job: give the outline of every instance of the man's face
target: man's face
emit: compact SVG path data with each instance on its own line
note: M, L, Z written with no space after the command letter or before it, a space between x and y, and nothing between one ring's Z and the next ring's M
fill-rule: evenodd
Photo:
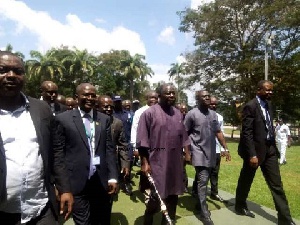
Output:
M173 106L175 103L176 99L175 94L176 96L176 90L174 86L170 85L168 85L164 86L164 87L160 97L160 103L164 105Z
M106 98L101 98L99 101L99 110L103 113L104 113L109 116L111 116L113 114L114 106L112 99L110 98L104 97Z
M123 107L122 106L122 101L120 100L116 100L118 101L114 101L114 105L115 111L122 111Z
M181 105L180 108L180 112L183 113L181 114L185 116L187 114L188 110L186 105Z
M75 100L72 98L66 98L66 105L68 109L68 110L72 110L74 108L75 104Z
M204 106L208 108L210 105L210 96L208 92L206 91L200 91L198 95L198 101L201 106Z
M125 100L123 105L124 109L130 111L131 107L131 102L129 100Z
M24 79L25 72L24 65L20 58L16 56L11 55L7 55L3 54L5 55L0 55L0 96L11 97L18 95L22 89L24 85Z
M82 111L87 112L87 113L91 111L94 108L96 99L96 90L94 86L90 85L84 85L86 86L82 86L82 87L77 94L77 97L78 105Z
M158 94L154 92L151 92L147 97L147 105L150 106L155 105L158 101Z
M210 106L209 106L211 110L212 110L216 111L218 103L217 99L213 97L210 99Z
M259 97L263 100L271 100L272 94L273 96L273 84L268 82L266 82L262 85L264 86L260 89L259 89L257 93Z
M54 103L56 101L58 94L58 88L56 84L52 83L47 83L43 89L42 94L43 100L49 103L50 105L50 103Z

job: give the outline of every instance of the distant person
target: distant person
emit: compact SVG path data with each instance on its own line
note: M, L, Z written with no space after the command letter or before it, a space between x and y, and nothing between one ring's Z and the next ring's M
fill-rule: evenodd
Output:
M287 163L286 160L286 148L291 146L291 136L289 127L283 122L283 119L279 119L278 122L278 124L275 129L276 139L277 146L279 150L280 154L280 162L279 160L280 165L283 165Z
M131 111L131 101L129 100L124 100L122 103L123 109L127 111Z
M0 214L1 224L10 225L17 225L21 224L32 225L57 225L59 215L66 213L65 220L71 212L73 203L73 198L70 188L70 183L66 180L67 174L63 156L52 148L53 116L49 106L44 102L39 100L25 95L22 91L25 81L25 69L24 62L16 55L12 53L4 51L0 51L0 152ZM58 191L58 197L61 203L59 208L55 195L54 183Z
M257 88L256 97L248 102L243 108L242 117L242 130L240 136L240 140L238 148L238 152L243 160L243 164L238 181L236 192L236 201L235 210L238 215L244 215L254 218L255 216L248 208L246 201L257 169L259 165L272 195L278 215L278 225L294 225L290 212L287 199L283 189L283 185L281 179L278 161L278 150L276 147L274 130L272 122L273 118L271 102L270 102L273 92L273 84L271 81L263 80L258 83Z
M98 101L98 110L103 113L109 116L110 117L112 138L114 144L117 157L117 163L119 174L119 183L121 187L122 191L123 189L125 193L132 187L125 187L129 184L128 183L126 179L129 175L130 167L130 159L128 153L128 144L125 137L125 134L122 121L117 118L113 116L114 105L112 100L111 97L107 96L99 96Z
M131 165L133 165L133 149L130 143L131 137L131 131L133 116L134 115L132 111L129 111L124 109L122 104L122 100L121 96L117 95L116 95L111 99L113 99L114 105L114 111L113 116L119 119L123 122L123 125L125 133L126 143L128 143L128 149L129 157L131 161ZM126 184L124 187L127 189L123 191L128 195L132 195L131 175L131 171L130 169L129 176L126 176ZM131 109L127 107L129 110ZM130 104L127 105L130 106ZM124 102L125 103L126 99Z
M54 137L54 149L60 152L65 158L64 162L69 174L65 179L70 181L71 185L71 191L74 197L74 203L72 215L75 224L82 225L87 225L91 224L100 225L110 225L111 203L111 194L115 193L117 189L117 185L118 173L116 163L116 156L111 134L111 122L108 116L93 109L96 99L96 88L92 85L88 83L82 83L76 87L76 97L78 101L78 108L66 111L56 116L57 127Z
M140 107L140 101L138 100L133 100L132 105L132 110L133 112L137 111Z
M185 117L188 111L188 109L187 105L182 103L181 105L180 103L179 109L182 115L183 115L183 119L185 119Z
M53 112L53 115L56 115L63 112L67 110L67 107L57 101L58 91L58 87L54 82L50 81L44 81L41 85L40 89L41 91L41 99L47 102L50 107L52 112Z
M141 158L142 163L141 170L146 176L149 172L152 175L158 191L166 206L171 219L175 221L176 212L176 208L178 201L178 195L183 194L184 190L183 178L182 149L184 146L187 152L186 156L186 160L190 161L190 153L188 148L190 144L188 136L183 124L182 116L178 110L173 107L176 99L176 90L174 86L170 84L164 84L159 87L157 91L160 98L160 102L152 106L143 113L140 118L137 131L136 147L138 148ZM160 211L160 204L152 189L149 202L146 205L146 209L144 215L144 225L153 225L153 216L155 213ZM168 224L164 216L161 223L163 225Z
M225 150L220 143L216 137L216 164L214 168L213 166L210 173L210 177L209 177L211 185L211 191L210 198L224 203L232 205L228 200L225 200L219 195L218 190L218 183L219 173L221 161L221 156L224 156ZM215 96L211 96L210 101L210 106L209 106L211 110L216 111L217 109L218 104L218 100ZM216 112L219 125L222 132L224 135L224 129L223 125L224 121L223 120L223 116ZM226 153L230 154L229 152Z
M210 102L210 96L207 90L202 90L197 93L197 99L198 107L193 109L188 112L185 118L184 123L187 131L191 140L192 165L195 167L197 179L197 188L198 198L200 209L200 220L206 225L213 225L214 223L211 219L206 200L207 194L207 187L211 171L211 170L216 164L216 137L222 146L225 150L226 160L230 160L230 155L228 154L228 150L223 133L222 132L218 120L216 112L210 109L209 110Z
M76 99L75 101L73 98L69 97L67 97L66 100L65 106L66 105L68 110L72 110L77 107Z

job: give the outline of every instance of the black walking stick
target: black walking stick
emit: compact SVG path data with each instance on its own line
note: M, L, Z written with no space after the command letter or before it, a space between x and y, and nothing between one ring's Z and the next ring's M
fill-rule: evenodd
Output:
M167 208L165 204L161 198L156 187L153 177L149 174L151 173L147 173L147 177L157 196L159 200L160 204L161 210L166 219L168 223L168 225L173 225L173 223L168 213Z

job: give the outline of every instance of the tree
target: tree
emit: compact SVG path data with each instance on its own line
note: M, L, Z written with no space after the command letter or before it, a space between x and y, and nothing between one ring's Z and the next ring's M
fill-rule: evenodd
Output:
M134 90L134 83L138 81L143 81L146 77L147 75L151 76L153 73L152 69L144 62L145 58L145 56L138 54L134 54L136 55L132 56L128 53L125 58L121 60L120 69L123 70L123 73L126 78L127 79L125 80L129 82L130 90L130 98L131 102L133 100Z
M16 51L13 51L13 46L11 44L7 44L5 50L6 51L14 53L24 60L25 57L24 54L18 51L14 52Z
M183 92L181 90L180 85L183 81L182 77L179 76L182 75L186 74L186 67L185 69L186 64L184 63L173 63L172 62L171 67L168 71L170 78L175 77L174 81L175 80L177 84L177 102L181 103L181 95Z
M219 94L218 98L225 99L230 99L234 96L239 96L242 102L247 101L254 96L257 82L264 79L264 61L266 45L266 35L274 34L270 51L271 58L268 59L270 63L270 75L269 79L275 83L275 90L278 90L281 95L275 93L274 96L275 103L280 103L281 108L293 108L289 113L297 116L300 103L300 90L295 88L300 85L299 72L299 60L300 40L299 26L300 22L300 2L295 0L289 0L285 1L277 0L247 0L243 1L237 0L217 0L209 4L205 4L201 6L196 10L188 9L178 13L181 18L181 24L179 28L182 32L192 32L194 36L196 49L186 55L188 65L191 70L193 75L187 78L187 86L191 86L196 82L200 82L207 89L215 88L211 91ZM293 99L297 104L287 106L286 99ZM212 84L223 84L221 86ZM287 89L290 85L292 89Z

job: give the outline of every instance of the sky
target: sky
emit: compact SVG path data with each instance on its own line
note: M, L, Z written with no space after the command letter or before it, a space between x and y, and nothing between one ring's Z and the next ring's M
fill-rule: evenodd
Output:
M13 45L13 50L22 52L28 60L30 50L37 50L44 53L52 47L69 46L71 49L74 45L79 50L87 49L90 53L102 53L110 51L111 49L120 50L129 50L132 55L138 53L146 56L146 61L155 73L154 77L147 79L152 83L162 81L169 82L169 78L167 72L170 68L170 63L184 62L183 53L194 49L192 35L180 32L178 28L180 24L180 17L175 13L184 10L187 8L195 8L199 5L210 0L104 0L28 0L24 1L6 0L0 0L0 49L4 49L9 44ZM185 90L188 95L190 104L194 103L192 90Z

